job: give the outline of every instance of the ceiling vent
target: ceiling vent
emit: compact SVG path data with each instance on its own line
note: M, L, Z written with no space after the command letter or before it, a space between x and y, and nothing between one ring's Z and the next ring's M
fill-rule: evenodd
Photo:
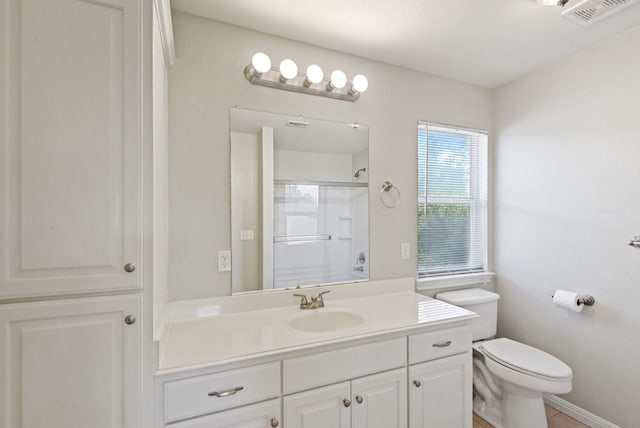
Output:
M569 20L584 26L588 26L610 15L620 11L626 7L638 2L639 0L584 0L562 12L562 15Z

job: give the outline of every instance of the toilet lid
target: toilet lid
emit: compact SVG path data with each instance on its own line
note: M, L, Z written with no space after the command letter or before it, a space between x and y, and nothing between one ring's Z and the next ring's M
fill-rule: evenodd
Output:
M480 347L484 354L498 363L518 371L535 376L554 379L568 379L572 378L572 369L560 360L553 356L536 348L505 338L497 339L483 342Z

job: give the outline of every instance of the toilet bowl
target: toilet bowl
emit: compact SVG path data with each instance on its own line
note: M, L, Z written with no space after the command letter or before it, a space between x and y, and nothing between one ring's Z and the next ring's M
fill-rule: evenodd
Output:
M474 412L498 428L548 428L543 400L544 394L560 394L569 392L572 387L572 371L570 367L557 358L543 351L507 338L492 339L496 330L497 308L498 295L483 289L469 289L436 294L436 298L478 313L480 317L475 319L472 323L474 357L473 362Z

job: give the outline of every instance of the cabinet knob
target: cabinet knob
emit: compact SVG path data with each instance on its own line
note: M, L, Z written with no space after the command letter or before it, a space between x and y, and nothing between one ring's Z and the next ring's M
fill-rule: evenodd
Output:
M125 324L130 325L134 324L136 321L136 320L135 316L131 315L127 315L124 319Z
M355 399L358 404L361 404L364 400L362 396L356 395Z
M343 402L344 406L347 407L347 408L351 406L351 401L348 399L344 399Z
M279 422L278 419L274 418L273 417L270 421L270 426L273 428L275 428L279 426Z
M124 269L127 273L131 273L135 271L136 267L134 263L130 262L129 262L125 264Z
M414 380L413 383L415 386L419 388L421 386L421 382L418 380Z

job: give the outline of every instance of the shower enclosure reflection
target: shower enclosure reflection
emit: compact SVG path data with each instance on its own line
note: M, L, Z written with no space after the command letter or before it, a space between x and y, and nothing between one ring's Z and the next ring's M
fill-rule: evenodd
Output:
M232 239L232 290L236 292L366 280L369 274L368 221L368 128L354 124L338 123L234 108L230 110Z

